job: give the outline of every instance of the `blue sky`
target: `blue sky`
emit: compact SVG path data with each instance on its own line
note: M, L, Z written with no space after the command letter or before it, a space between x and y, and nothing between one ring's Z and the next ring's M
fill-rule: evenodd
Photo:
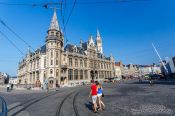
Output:
M127 0L133 2L111 2L114 0L88 0L87 4L81 3L85 0L77 0L76 6L66 28L67 38L70 42L68 43L79 44L80 39L87 41L88 37L92 34L95 39L96 33L96 29L99 28L101 35L103 39L103 46L105 54L108 55L112 54L115 57L116 61L121 60L126 64L130 63L137 64L147 64L158 63L159 60L154 51L151 45L153 41L162 57L163 58L168 56L170 57L175 55L174 47L175 37L175 0ZM50 24L50 21L54 10L49 10L39 7L4 5L0 5L0 18L4 20L8 25L35 49L44 44L47 30ZM0 34L0 71L9 73L11 75L16 75L18 63L20 59L24 57ZM4 32L22 51L26 53L28 49L28 47L11 33L4 27L0 23L0 31ZM0 0L0 2L11 3L24 3L29 4L54 1L59 1L57 0ZM66 8L65 15L65 21L67 18L69 13L72 6L73 0L67 0L68 3ZM60 14L60 11L57 11L59 22L62 27L62 22ZM99 3L99 1L104 1L104 3Z

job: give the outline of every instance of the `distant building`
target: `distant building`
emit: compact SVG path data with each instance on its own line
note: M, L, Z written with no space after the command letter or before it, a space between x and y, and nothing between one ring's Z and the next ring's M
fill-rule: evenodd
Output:
M7 84L9 81L9 75L6 73L0 72L0 85L5 84Z
M147 74L160 74L161 72L161 70L160 66L156 65L138 65L134 64L122 65L121 61L120 63L121 71L121 75L125 77L136 77Z
M140 65L138 66L140 75L153 74L160 74L161 73L161 69L160 66L156 65Z
M9 79L9 83L12 84L18 84L18 78L16 77L12 77L10 78Z
M116 62L114 68L115 72L114 76L118 78L121 78L122 74L121 69L122 62Z
M139 75L139 71L137 65L130 64L126 65L123 65L121 61L120 63L121 71L121 75L124 77L137 77Z
M65 44L64 41L64 36L58 22L56 12L55 10L50 24L49 30L48 28L45 44L42 47L38 49L34 52L29 52L23 60L19 62L17 76L20 84L33 84L39 87L42 83L43 84L49 85L50 88L55 88L57 84L58 85L62 85L64 86L75 85L80 84L86 82L90 82L90 80L101 80L105 78L113 77L114 75L114 57L112 56L106 57L103 52L102 41L102 39L99 30L97 30L96 40L95 42L93 36L90 36L87 42L80 41L80 45L69 44Z

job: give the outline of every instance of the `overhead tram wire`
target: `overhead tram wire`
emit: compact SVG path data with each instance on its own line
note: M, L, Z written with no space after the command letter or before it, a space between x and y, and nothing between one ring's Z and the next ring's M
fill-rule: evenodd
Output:
M67 19L65 24L63 28L63 32L65 33L66 41L67 44L68 40L66 34L66 27L69 21L74 9L77 2L77 0L74 0L74 2L71 10L69 14L68 19Z
M64 21L63 10L62 12L63 8L63 0L61 0L61 8L60 12L63 25L64 26L65 25ZM64 8L64 10L65 10L65 9Z
M23 39L21 38L23 37L21 37L12 29L0 18L0 23L4 26L11 32L19 39L24 43L30 48L34 51L35 51L33 47Z
M105 0L101 1L103 0L99 1L87 2L78 2L75 4L80 5L90 5L105 4L120 3L133 2L137 2L148 1L152 1L150 0ZM52 2L48 3L34 4L30 4L18 3L14 3L0 2L0 5L12 5L16 6L14 5L19 6L24 6L39 7L46 7L44 6L52 4L57 5L61 3L57 2ZM68 4L66 5L74 4L74 2L69 2L65 4Z
M36 3L32 4L18 3L10 3L4 2L0 2L0 5L4 5L15 6L24 6L37 7L47 7L47 5L52 4L56 5L59 4L61 3L56 2L58 3L54 2L56 3L46 3L34 4Z
M8 35L5 35L1 30L0 33L3 37L4 36L5 39L9 41L8 42L20 52L20 54L24 55L24 53L14 44L16 43L12 43L14 42L10 40L7 36Z

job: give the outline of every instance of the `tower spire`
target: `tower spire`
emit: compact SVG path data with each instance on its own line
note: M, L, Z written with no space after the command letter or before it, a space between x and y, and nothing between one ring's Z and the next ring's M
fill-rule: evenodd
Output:
M96 41L97 51L102 54L103 53L102 42L102 41L99 30L97 27L97 32Z
M98 27L97 30L97 37L100 37L100 33Z
M56 12L56 8L54 8L54 11L52 19L50 25L49 30L54 30L61 31L60 28L58 21Z

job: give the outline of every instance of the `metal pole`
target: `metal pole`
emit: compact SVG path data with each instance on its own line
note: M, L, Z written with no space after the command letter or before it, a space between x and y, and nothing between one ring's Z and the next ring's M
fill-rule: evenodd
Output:
M163 61L162 60L162 59L159 54L156 48L152 42L152 45L154 49L160 60L167 74L168 74L168 71Z

